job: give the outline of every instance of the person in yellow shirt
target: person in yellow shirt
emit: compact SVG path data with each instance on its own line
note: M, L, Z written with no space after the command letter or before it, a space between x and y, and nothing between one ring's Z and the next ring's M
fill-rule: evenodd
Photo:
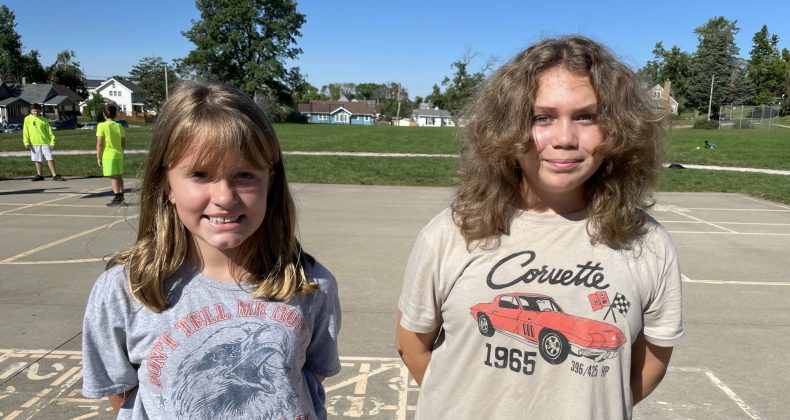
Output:
M125 147L125 131L123 127L115 121L117 113L117 106L113 104L107 104L104 108L103 113L105 120L97 125L96 138L97 136L96 151L97 164L102 170L104 176L110 178L111 187L114 194L113 200L106 205L110 207L122 206L126 205L124 197L123 166L123 151Z
M30 115L25 117L23 125L23 141L25 148L30 150L31 154L31 160L35 163L36 175L30 180L35 181L41 181L45 179L42 173L42 158L46 159L53 180L62 181L66 180L57 174L52 154L52 150L55 145L55 137L48 120L41 115L42 109L41 104L35 103L31 105Z

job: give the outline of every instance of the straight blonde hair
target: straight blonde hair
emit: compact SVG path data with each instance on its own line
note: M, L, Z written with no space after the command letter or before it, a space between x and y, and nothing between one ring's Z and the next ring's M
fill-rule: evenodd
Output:
M603 156L603 163L586 183L589 210L588 231L593 243L601 242L615 248L629 247L635 239L644 233L646 220L644 210L652 205L652 191L660 174L663 155L664 122L667 112L649 99L646 88L637 76L602 45L582 36L568 36L563 38L543 40L529 47L499 69L481 85L461 116L467 126L459 164L460 184L451 206L454 219L469 246L478 243L485 247L495 246L497 235L507 232L519 198L522 176L517 157L526 153L534 145L531 137L533 106L541 73L560 65L574 74L588 76L597 97L596 118L604 137L596 152Z
M262 110L250 98L234 88L225 85L182 82L164 104L154 129L144 172L137 242L109 259L107 267L124 264L130 290L137 301L158 313L169 306L164 290L165 281L184 264L188 249L189 233L178 217L175 208L168 199L167 171L189 153L199 153L193 164L220 167L231 164L240 157L259 169L268 168L272 169L271 184L268 192L266 215L262 224L237 250L234 262L249 275L241 278L232 264L232 273L241 288L241 282L252 284L251 294L255 297L283 301L295 295L313 292L318 288L306 278L304 264L312 259L303 253L296 236L296 211L287 183L280 146L272 126Z

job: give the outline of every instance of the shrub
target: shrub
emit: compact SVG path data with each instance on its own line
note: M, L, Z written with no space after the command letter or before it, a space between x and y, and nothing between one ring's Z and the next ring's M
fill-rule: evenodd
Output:
M694 123L693 129L718 129L719 125L719 122L715 120L699 120Z

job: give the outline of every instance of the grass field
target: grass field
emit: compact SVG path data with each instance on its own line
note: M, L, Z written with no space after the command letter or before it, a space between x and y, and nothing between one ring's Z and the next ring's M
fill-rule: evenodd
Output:
M457 130L450 128L425 128L322 126L278 123L275 127L284 151L378 152L440 154L457 154L460 142ZM427 158L321 156L289 156L285 157L289 180L296 182L354 184L453 186L457 159L441 157ZM790 129L777 128L770 130L707 130L675 129L669 133L667 161L684 164L732 166L790 170ZM686 169L666 171L660 185L661 191L683 191L738 192L783 203L790 204L790 176L720 171ZM67 176L101 176L92 154L79 156L57 155L57 150L94 150L96 133L86 130L57 131L56 163L60 173ZM33 169L28 157L1 157L0 162L0 179L30 176ZM152 125L144 125L127 130L128 149L146 149L150 138ZM0 151L22 151L21 134L0 134ZM126 158L125 173L131 177L138 176L145 156L130 154ZM716 144L715 150L704 149L704 140Z

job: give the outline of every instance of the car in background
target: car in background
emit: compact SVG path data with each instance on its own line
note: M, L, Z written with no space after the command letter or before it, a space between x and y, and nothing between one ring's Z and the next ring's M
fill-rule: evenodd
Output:
M84 123L80 128L80 129L85 130L94 130L97 128L97 124L95 123Z
M128 122L122 119L118 119L120 120L115 120L116 122L125 128L129 128L129 126Z
M10 124L7 124L7 126L1 130L5 133L10 133L17 132L22 130L22 124L18 123L14 123Z
M64 120L57 120L50 123L52 130L56 130L75 129L77 128L77 124L76 120L72 119L68 119Z
M470 308L471 315L477 322L480 333L484 336L491 337L496 330L537 345L544 360L551 364L560 364L571 354L591 358L598 362L616 356L627 339L620 329L611 324L597 320L575 316L564 312L552 298L546 295L527 293L507 293L495 297L493 301L476 304Z

